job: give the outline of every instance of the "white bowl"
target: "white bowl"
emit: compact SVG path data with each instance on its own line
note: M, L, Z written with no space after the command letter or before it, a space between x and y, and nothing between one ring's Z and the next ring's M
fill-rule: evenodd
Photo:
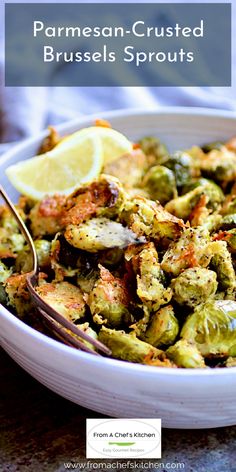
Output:
M114 417L161 418L164 427L173 428L206 428L232 425L236 423L236 368L216 368L211 370L171 369L145 366L104 358L96 358L91 355L66 346L40 333L23 323L0 305L0 343L15 361L43 384L64 397L89 409ZM236 134L236 114L216 110L173 108L166 108L154 112L136 111L121 111L106 113L99 117L109 120L113 126L134 140L145 135L158 135L172 150L219 139L226 139ZM9 165L32 156L47 133L43 132L38 138L28 140L15 147L0 160L0 168L1 182L12 198L16 200L17 194L4 175L4 169ZM98 116L90 116L58 127L61 133L71 133L82 127L91 125Z

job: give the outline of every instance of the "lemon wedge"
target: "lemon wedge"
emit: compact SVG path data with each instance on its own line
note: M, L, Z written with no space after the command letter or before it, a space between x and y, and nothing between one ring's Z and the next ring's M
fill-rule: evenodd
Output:
M92 180L98 176L101 171L103 164L103 149L101 140L98 134L91 132L85 133L73 134L64 140L51 151L18 163L7 168L6 173L13 186L21 193L35 200L40 200L46 195L61 194L68 195L81 184Z
M64 138L57 144L56 148L61 148L65 147L69 141L73 141L75 143L81 136L90 134L90 133L97 136L101 139L103 152L103 161L104 165L115 160L120 157L124 154L131 152L133 148L132 142L127 139L123 134L111 128L99 126L93 126L91 127L82 129L75 133Z
M95 126L82 129L64 138L49 152L18 163L7 168L6 173L13 186L21 193L35 200L41 200L45 195L62 194L67 195L71 193L82 184L90 181L97 177L106 163L114 160L126 153L132 151L132 143L123 135L117 131L110 128Z

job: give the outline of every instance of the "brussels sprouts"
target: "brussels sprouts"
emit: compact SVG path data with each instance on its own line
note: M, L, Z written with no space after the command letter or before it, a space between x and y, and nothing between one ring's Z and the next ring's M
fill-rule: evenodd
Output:
M206 179L202 177L198 178L194 178L190 180L182 187L182 191L181 194L183 195L201 186L202 187L206 186L208 183L209 182L214 182L207 179Z
M201 150L202 149L204 153L208 153L213 150L221 150L224 145L224 142L220 141L214 141L205 144L201 146Z
M235 274L232 261L231 255L227 248L227 243L224 241L216 241L211 243L211 247L215 249L214 250L213 256L211 260L211 266L213 270L217 273L217 278L219 285L219 289L225 290L229 289L233 289L235 286Z
M202 220L200 224L202 227L203 228L211 233L219 229L222 221L222 217L221 215L216 213L213 213L209 215L202 218ZM193 221L192 222L193 224Z
M214 182L210 180L206 179L204 180L206 180L204 184L203 183L204 191L209 199L207 206L212 209L215 210L219 208L219 204L220 206L224 200L225 197L223 192L221 188Z
M37 231L37 224L40 223L42 234L55 234L69 225L79 225L85 222L95 216L103 216L109 218L117 217L122 210L127 195L122 185L117 178L104 174L88 185L84 185L80 187L67 197L59 196L50 197L40 203L40 206L34 216L38 221L35 222L34 235L37 236L41 234Z
M87 193L91 202L93 207L93 211L90 215L90 217L94 215L95 212L97 216L103 216L109 218L113 218L118 216L122 210L126 199L126 194L124 189L122 185L118 179L110 175L102 174L97 181L92 182L90 186L88 186L86 194ZM87 207L86 202L83 195L82 200ZM78 199L77 206L78 207L80 206L80 202Z
M152 314L150 318L150 322L145 333L141 337L142 340L147 342L155 347L159 347L168 346L174 343L179 331L179 326L177 318L175 317L173 307L170 305L163 307L155 313Z
M217 289L218 284L216 278L216 273L210 270L204 268L198 267L193 268L189 268L185 270L176 278L171 280L171 286L173 293L173 299L180 305L184 305L189 307L193 307L203 302L211 297L213 297Z
M208 197L207 206L207 207L212 209L213 210L217 210L219 207L223 202L225 198L224 194L222 190L214 181L208 179L200 178L202 179L198 179L198 184L197 186L195 182L196 187L194 188L202 188L204 192L204 194Z
M108 329L103 326L99 333L98 337L99 341L105 344L112 352L112 357L132 362L145 363L148 358L157 357L162 354L161 350L157 349L149 344L140 340L136 337L135 333L128 334L123 331Z
M117 247L115 248L104 250L105 251L99 253L99 261L102 265L110 267L112 267L116 266L121 263L122 260L124 255L124 250L120 248Z
M147 167L147 158L143 152L139 149L136 149L131 152L123 155L119 158L105 164L103 171L106 174L114 176L127 188L138 186L140 185L142 178Z
M80 324L76 323L76 325L79 329L83 331L92 338L96 340L98 337L97 333L90 327L88 322L84 322L86 323ZM93 345L87 341L72 333L71 334L77 338L90 349L95 350L95 349L94 345Z
M12 213L7 207L1 206L0 207L0 226L5 229L8 233L9 234L19 233L20 231L18 224L15 218ZM20 206L16 206L17 212L19 213L23 220L25 220L25 215L21 208L18 207Z
M77 264L82 252L72 246L67 242L62 234L58 233L52 241L51 244L51 253L50 257L51 261L51 267L55 274L55 282L63 281L65 277L74 277L76 274L77 276L78 268ZM87 266L87 260L85 257L83 260L85 266Z
M5 227L0 227L0 259L15 258L19 251L23 249L25 243L25 239L23 235L18 232L13 232L8 229Z
M236 357L230 357L226 360L225 365L225 367L236 367Z
M37 254L39 266L41 268L45 268L50 266L50 258L51 244L49 241L45 240L41 239L43 240L36 240L34 243Z
M50 267L50 256L51 244L49 241L42 239L34 241L34 244L36 251L38 259L39 268L44 270ZM23 273L32 271L33 260L32 256L31 251L28 246L25 246L24 249L19 252L17 256L15 265L16 271Z
M157 311L160 306L169 302L172 296L172 292L169 288L165 288L163 284L163 272L160 265L158 261L158 255L154 245L151 241L150 243L146 244L139 254L135 259L134 263L137 268L137 294L141 301L151 309Z
M52 237L58 232L62 230L64 225L62 223L62 217L65 211L64 206L66 202L66 197L62 195L46 196L42 201L37 202L32 208L29 214L30 228L32 234L34 238L42 238L46 235L51 235Z
M77 255L76 262L77 270L75 270L77 286L78 285L82 291L89 294L93 289L100 276L100 272L98 266L98 259L97 254L87 253L83 251L77 251Z
M195 309L193 314L188 317L181 331L181 337L188 341L196 344L199 350L204 357L211 357L236 355L236 302L229 300L210 300L205 303L200 305Z
M222 240L226 241L228 250L231 254L235 254L236 252L236 228L234 228L227 231L220 231L216 237L221 240Z
M151 168L147 173L143 181L143 185L145 189L149 194L150 198L153 200L157 200L163 205L173 198L177 196L177 191L175 183L175 178L173 173L169 168L162 166L158 165Z
M229 251L234 254L236 253L236 228L230 230L225 233L225 240L226 240Z
M205 267L209 264L211 256L207 254L207 249L210 239L208 231L203 228L197 227L199 228L187 228L176 242L172 243L164 255L161 264L162 269L169 274L176 277L185 269L200 265Z
M106 323L108 326L116 328L121 326L124 323L129 324L133 320L129 312L129 306L130 298L127 289L123 280L115 276L102 266L99 266L100 270L100 277L96 283L88 298L88 303L95 323L100 324Z
M4 286L4 284L9 277L10 277L12 273L12 269L8 269L4 263L0 261L0 303L5 303L7 300L5 291Z
M32 312L33 306L27 286L26 282L26 278L25 274L14 274L8 277L4 283L4 286L7 297L7 302L10 306L16 310L18 317L22 318Z
M202 196L205 195L206 199L205 206L213 210L218 210L219 206L224 200L224 195L221 189L218 185L211 181L206 179L199 179L197 184L195 183L194 187L180 197L168 202L165 208L177 217L182 218L186 220L190 215L194 208L199 202ZM184 187L187 188L187 186Z
M234 195L226 198L224 203L222 207L221 213L224 215L232 215L236 214L236 200L235 195Z
M99 271L96 269L91 269L90 271L82 272L83 273L78 272L76 280L77 284L83 292L90 294L93 289L95 285L95 284L99 278Z
M143 235L149 237L151 237L157 240L175 240L180 235L184 228L184 222L164 210L162 206L150 200L140 197L136 197L131 200L126 202L125 206L120 218L133 232L139 236Z
M85 302L84 298L83 293L79 288L70 283L64 281L57 283L47 283L43 282L42 285L38 286L36 289L39 295L53 308L70 321L74 322L84 317L85 313Z
M124 208L120 216L120 220L130 228L133 232L139 236L142 235L149 236L152 230L153 226L153 222L157 207L153 201L146 199L142 197L136 197L125 202Z
M223 230L229 230L235 228L236 228L236 213L234 214L229 214L223 217L220 225L220 229Z
M150 157L150 164L161 164L165 158L168 154L168 151L166 146L161 142L159 138L153 137L144 137L144 138L140 140L138 144L139 144L143 152L149 157Z
M182 187L194 176L195 172L195 168L194 159L186 152L182 151L178 151L169 156L168 160L163 164L171 170L172 170L174 174L177 187Z
M11 276L12 272L12 270L7 268L7 267L1 260L0 263L0 284L3 284L7 279L7 278Z
M1 283L0 285L0 304L6 304L7 302L7 298L5 290L3 285Z
M226 143L225 141L225 146L226 148L235 152L236 150L236 136L231 137Z
M206 367L204 360L196 345L187 340L183 339L178 341L175 345L172 346L167 349L166 354L178 367L187 368L202 368Z
M236 154L224 148L220 150L213 150L208 153L206 157L201 163L201 169L203 174L215 180L220 182L222 181L226 183L234 181L236 176Z
M126 228L120 223L108 219L103 217L98 218L93 218L84 223L80 224L79 226L75 225L68 225L64 234L66 241L73 246L73 247L93 253L104 249L120 247L121 248L141 241L137 237L130 229Z
M170 201L165 205L165 209L177 217L186 220L189 218L196 205L198 204L203 196L206 195L204 188L205 187L198 187L193 190L185 194ZM207 197L206 202L207 204L208 199Z

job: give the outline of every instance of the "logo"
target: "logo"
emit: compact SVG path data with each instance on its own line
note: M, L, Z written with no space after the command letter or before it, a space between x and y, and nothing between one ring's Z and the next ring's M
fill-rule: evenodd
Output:
M161 458L161 419L86 419L86 457L91 459L100 458L113 458L117 459L122 458L124 459L129 458Z

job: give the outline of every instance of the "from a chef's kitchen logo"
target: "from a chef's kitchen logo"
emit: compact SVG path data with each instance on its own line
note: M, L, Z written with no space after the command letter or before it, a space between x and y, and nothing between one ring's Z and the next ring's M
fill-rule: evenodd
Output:
M161 419L111 419L107 420L101 419L87 419L87 431L86 458L161 458Z

